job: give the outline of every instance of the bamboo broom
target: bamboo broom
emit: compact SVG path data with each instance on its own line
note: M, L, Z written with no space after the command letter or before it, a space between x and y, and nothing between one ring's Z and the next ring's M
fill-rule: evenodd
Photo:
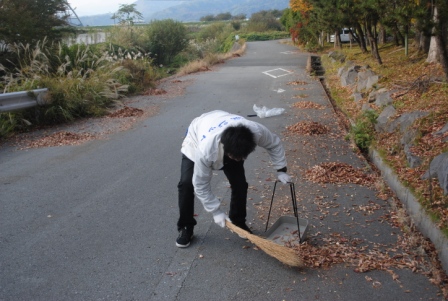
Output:
M250 241L269 255L275 258L281 262L287 265L294 267L298 267L303 266L303 262L295 252L293 249L277 244L269 240L260 237L250 233L236 226L232 223L230 221L226 221L226 225L231 231L235 232L239 235L245 237Z

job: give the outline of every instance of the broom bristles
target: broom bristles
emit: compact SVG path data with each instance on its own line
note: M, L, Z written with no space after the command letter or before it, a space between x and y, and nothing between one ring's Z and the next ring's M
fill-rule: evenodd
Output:
M226 225L231 231L235 232L239 235L245 237L254 244L266 253L271 256L283 263L290 266L297 267L304 266L302 261L293 249L277 244L269 240L260 237L250 233L236 226L232 223L230 221L226 221Z

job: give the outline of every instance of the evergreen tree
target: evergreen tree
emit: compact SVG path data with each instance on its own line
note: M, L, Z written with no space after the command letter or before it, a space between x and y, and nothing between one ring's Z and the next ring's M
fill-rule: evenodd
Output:
M62 0L0 0L0 41L7 43L15 43L32 44L47 37L51 41L62 39L62 33L67 30L68 26L66 11L67 5L66 1Z

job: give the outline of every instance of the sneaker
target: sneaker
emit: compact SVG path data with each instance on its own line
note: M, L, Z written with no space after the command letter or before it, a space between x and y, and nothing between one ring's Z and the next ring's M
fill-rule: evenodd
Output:
M185 227L179 230L179 235L176 241L176 246L181 248L185 248L189 246L191 241L193 237L193 228L191 227Z

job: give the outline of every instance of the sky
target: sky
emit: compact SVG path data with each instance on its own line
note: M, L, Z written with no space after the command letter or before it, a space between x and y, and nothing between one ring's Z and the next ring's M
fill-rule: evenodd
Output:
M69 0L67 1L70 5L75 11L78 16L87 16L106 13L111 13L116 12L119 8L119 4L131 4L137 1L135 0L106 0L108 1L102 0Z

